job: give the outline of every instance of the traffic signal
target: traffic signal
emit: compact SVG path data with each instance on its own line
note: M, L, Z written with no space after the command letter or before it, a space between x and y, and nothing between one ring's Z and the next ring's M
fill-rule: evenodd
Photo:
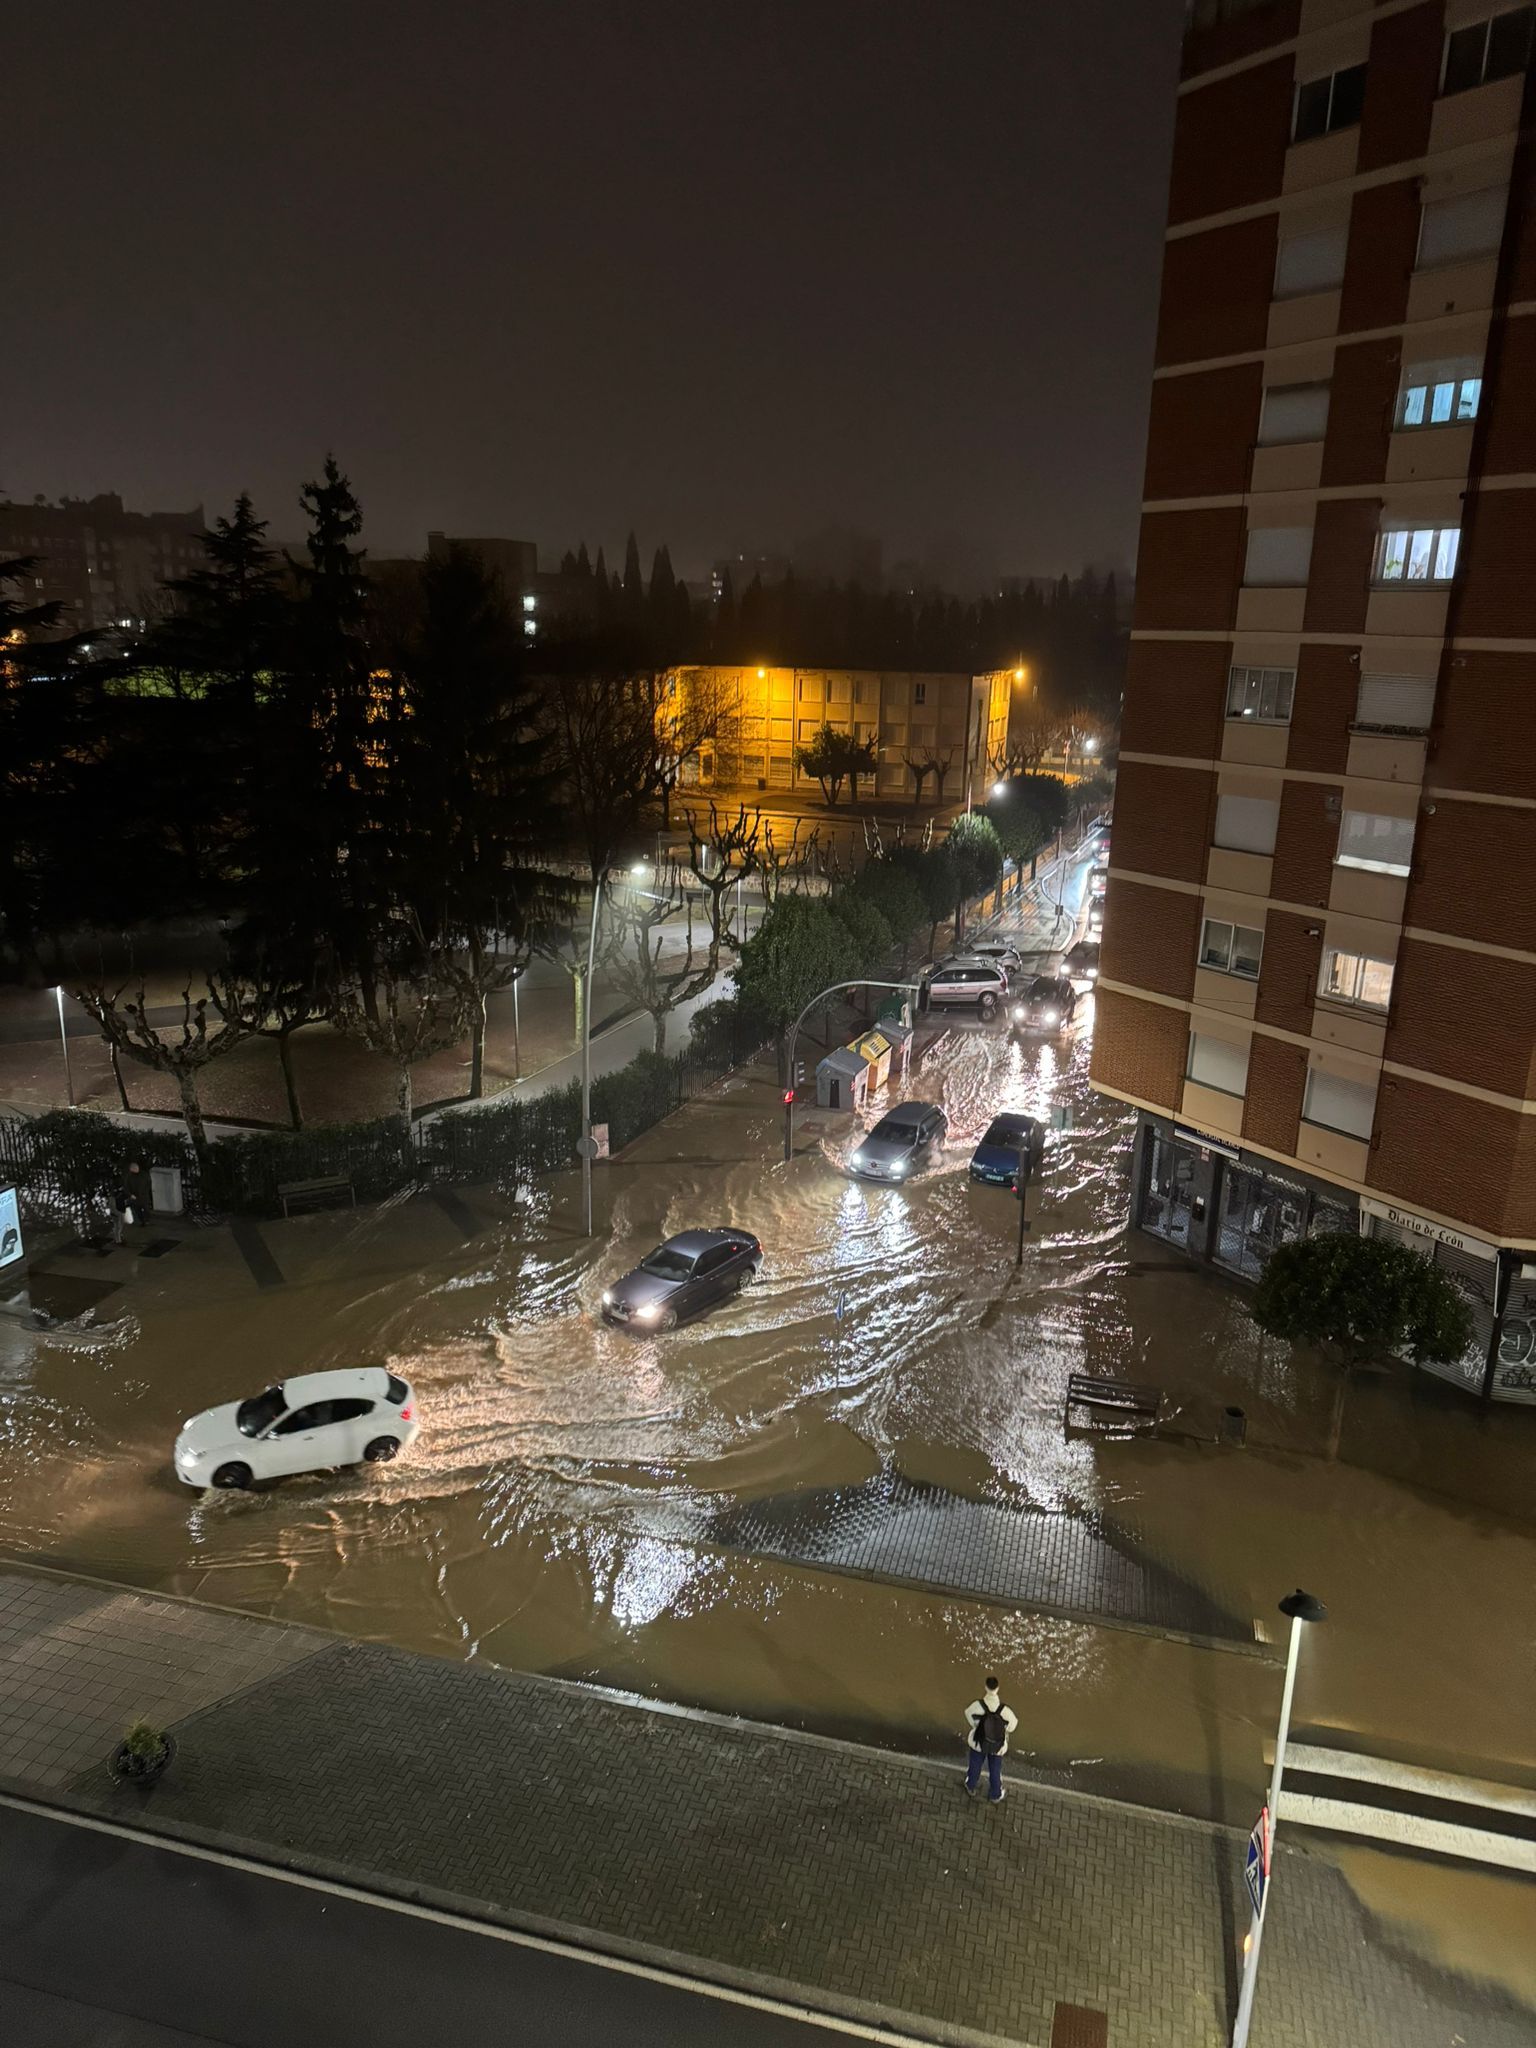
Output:
M796 1098L796 1092L794 1088L790 1087L784 1091L783 1098L783 1102L786 1107L792 1106Z

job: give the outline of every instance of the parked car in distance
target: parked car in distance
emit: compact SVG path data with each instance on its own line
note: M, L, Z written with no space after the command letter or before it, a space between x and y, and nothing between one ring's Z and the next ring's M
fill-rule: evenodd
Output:
M1024 1113L1006 1112L995 1116L972 1156L969 1169L971 1180L1009 1186L1015 1185L1027 1150L1033 1148L1037 1157L1043 1137L1043 1128L1036 1119Z
M684 1319L736 1294L756 1277L763 1257L761 1242L751 1233L731 1226L686 1231L672 1236L645 1257L638 1266L603 1292L600 1309L605 1322L648 1330L669 1329Z
M416 1438L419 1426L415 1396L409 1383L381 1367L335 1369L294 1376L244 1401L222 1405L187 1418L175 1442L174 1465L178 1478L192 1487L243 1488L255 1481L361 1463L387 1462Z
M1086 935L1090 941L1098 941L1102 936L1104 920L1104 902L1102 898L1090 898L1087 915Z
M1104 832L1099 838L1094 853L1094 863L1097 868L1107 868L1110 861L1111 842L1108 833Z
M1002 964L963 954L941 963L931 971L924 988L927 1005L937 1008L973 1008L984 1020L992 1017L1008 994L1009 976Z
M1020 999L1014 1001L1010 1008L1010 1031L1018 1036L1056 1032L1071 1024L1074 1016L1077 996L1071 979L1064 974L1060 976L1036 976Z
M850 1154L849 1167L858 1176L891 1181L902 1181L929 1162L947 1133L947 1119L942 1109L919 1100L897 1104L867 1133Z
M1095 866L1089 873L1089 892L1091 898L1102 900L1107 892L1107 867Z
M981 940L971 947L971 956L985 963L994 963L1003 968L1011 983L1023 970L1023 959L1019 951L1010 943L998 940Z
M1077 941L1064 955L1062 963L1062 973L1074 981L1094 982L1099 976L1100 945L1096 940L1085 939Z

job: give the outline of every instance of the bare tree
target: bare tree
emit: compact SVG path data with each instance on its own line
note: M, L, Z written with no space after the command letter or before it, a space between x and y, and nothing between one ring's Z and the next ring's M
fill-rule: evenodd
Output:
M694 901L674 863L654 873L655 888L640 889L620 880L610 892L614 928L619 939L609 972L621 993L652 1015L654 1052L664 1051L669 1013L709 988L719 969L719 945L711 924L700 948L695 932ZM681 910L686 923L680 947L675 933L667 930Z
M782 896L803 884L805 868L820 850L820 827L813 827L802 842L800 836L803 820L796 817L788 844L780 846L770 821L763 820L756 869L764 905L770 907Z
M340 1029L391 1061L396 1071L397 1108L405 1134L409 1135L413 1113L412 1064L462 1042L468 1024L466 988L450 957L421 949L409 963L385 957L375 964L372 1008L365 1000L361 986L354 981L339 989L332 1019Z
M715 668L694 668L669 671L647 677L646 685L651 705L654 733L653 788L661 803L663 823L670 826L673 793L687 764L700 756L707 745L717 746L735 731L736 707L732 691Z
M221 1016L210 986L209 995L193 1000L189 985L181 992L182 1017L168 1038L149 1020L145 990L141 983L136 999L125 999L124 987L113 991L98 983L76 988L72 993L98 1024L109 1047L141 1065L175 1078L187 1132L200 1158L207 1156L207 1139L196 1079L204 1067L233 1049L251 1034L241 1018ZM210 1032L209 1008L221 1019Z
M266 955L258 955L247 973L226 969L209 979L210 998L224 1023L237 1026L243 1035L270 1038L276 1042L291 1126L296 1130L303 1127L303 1114L293 1063L292 1038L301 1027L330 1018L333 992L317 975L273 963Z
M707 831L701 832L691 810L685 818L689 837L689 867L708 897L711 944L715 960L727 935L727 893L759 869L763 818L761 809L749 813L744 805L738 807L735 817L722 816L711 801ZM735 942L739 946L746 934L736 933Z
M904 753L903 759L914 780L915 788L915 802L920 804L923 799L923 790L928 776L932 774L936 780L936 800L942 804L945 781L954 763L954 747L943 749L932 746L927 746Z
M589 673L553 677L547 692L547 713L563 800L594 882L600 885L615 864L625 840L633 835L655 786L657 743L654 705L648 681L628 674Z
M1038 773L1045 758L1060 748L1065 735L1067 721L1036 703L1028 710L1010 720L1005 747L1001 754L992 756L990 764L993 775L1003 779Z

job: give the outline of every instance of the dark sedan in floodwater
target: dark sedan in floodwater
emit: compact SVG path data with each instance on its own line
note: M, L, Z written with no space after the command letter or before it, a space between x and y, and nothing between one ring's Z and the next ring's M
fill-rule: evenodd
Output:
M1018 1178L1025 1151L1038 1147L1042 1128L1037 1119L1022 1113L1002 1113L995 1117L972 1155L969 1170L971 1179L996 1185L1012 1186Z
M610 1323L652 1331L670 1328L681 1320L737 1293L756 1277L763 1258L761 1242L748 1231L725 1227L682 1232L668 1239L601 1295L602 1316Z
M1010 1029L1017 1036L1058 1032L1072 1023L1078 998L1072 982L1067 976L1037 976L1023 995L1010 1009Z
M918 1100L897 1104L866 1135L849 1155L849 1166L857 1176L899 1182L930 1162L935 1149L941 1146L947 1130L947 1119L942 1108Z

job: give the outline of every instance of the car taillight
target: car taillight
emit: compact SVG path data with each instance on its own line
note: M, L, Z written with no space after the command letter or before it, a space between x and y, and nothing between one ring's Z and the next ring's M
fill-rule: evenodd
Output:
M413 1419L413 1405L408 1403L400 1409L400 1416L403 1421L408 1421Z

